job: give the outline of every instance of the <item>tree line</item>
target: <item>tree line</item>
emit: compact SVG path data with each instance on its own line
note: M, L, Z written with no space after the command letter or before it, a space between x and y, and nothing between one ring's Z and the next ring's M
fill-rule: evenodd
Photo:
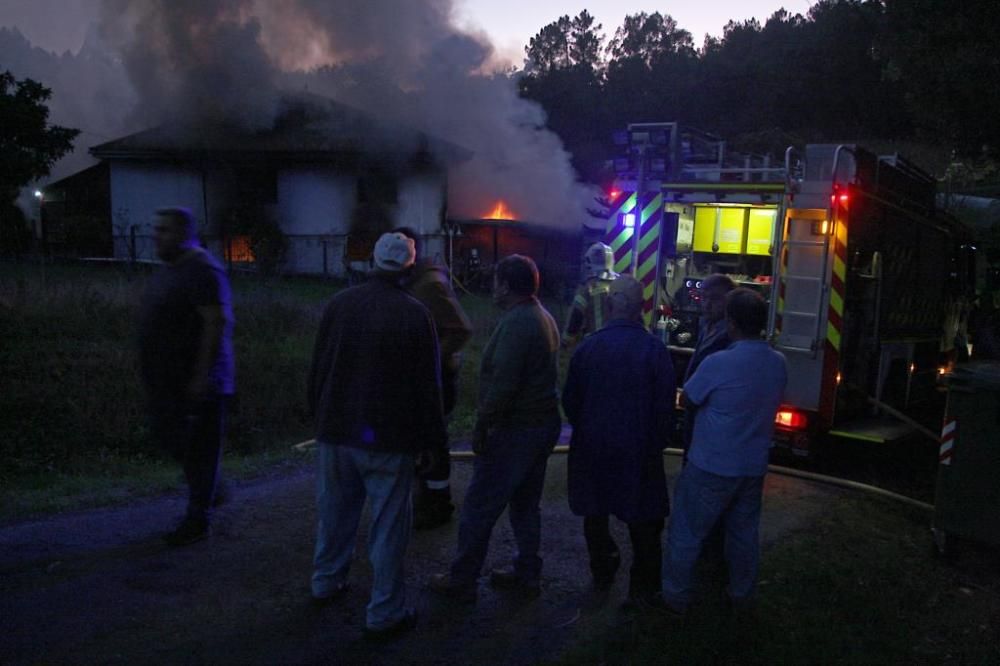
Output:
M721 38L707 37L701 47L671 16L657 12L631 14L609 37L588 11L561 18L543 27L530 41L519 80L520 94L541 104L548 114L548 126L560 135L574 157L574 165L585 180L600 181L602 163L612 154L611 133L632 122L677 121L720 134L741 151L778 152L791 143L829 141L913 142L933 147L940 152L993 161L989 154L1000 142L1000 60L993 42L1000 24L1000 3L986 0L818 0L805 15L779 10L762 23L754 19L726 24Z

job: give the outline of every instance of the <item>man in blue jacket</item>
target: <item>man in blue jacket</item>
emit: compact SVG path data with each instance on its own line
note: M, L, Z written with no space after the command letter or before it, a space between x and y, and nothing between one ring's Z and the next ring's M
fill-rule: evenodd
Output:
M411 530L411 492L416 456L440 450L446 441L442 404L438 343L430 312L400 286L405 270L415 262L414 242L399 233L387 233L378 240L374 249L375 273L369 282L337 293L327 305L319 328L308 383L309 406L316 419L316 439L319 444L318 504L319 522L312 580L312 598L320 606L344 596L359 522L367 496L372 508L367 550L373 571L373 585L366 620L366 636L383 639L415 626L416 612L405 607L403 561Z
M759 295L747 289L735 289L726 298L726 319L731 346L706 358L684 386L684 400L697 409L692 440L687 462L676 482L674 504L663 562L663 598L672 611L684 613L693 598L693 569L708 534L717 523L722 524L729 581L726 594L736 608L749 601L755 585L759 558L759 529L763 483L774 431L774 419L787 383L785 358L760 337L767 321L767 305Z
M634 551L629 586L629 600L641 603L659 595L661 560L660 536L669 505L662 453L669 440L675 392L675 378L669 352L657 338L646 331L642 323L643 288L632 276L623 276L611 284L609 294L609 322L580 345L572 357L562 400L563 408L573 428L568 464L569 505L574 514L582 516L594 585L599 592L611 587L620 562L619 548L609 533L609 514L627 523Z

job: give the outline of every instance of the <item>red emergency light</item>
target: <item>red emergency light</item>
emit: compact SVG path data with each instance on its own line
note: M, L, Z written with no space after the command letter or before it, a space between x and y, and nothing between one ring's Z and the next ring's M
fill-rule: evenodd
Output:
M610 202L615 202L622 193L621 190L613 189L609 191L608 197Z
M804 413L796 410L785 408L781 408L777 413L775 419L775 424L783 428L794 430L804 430L807 425L807 419Z

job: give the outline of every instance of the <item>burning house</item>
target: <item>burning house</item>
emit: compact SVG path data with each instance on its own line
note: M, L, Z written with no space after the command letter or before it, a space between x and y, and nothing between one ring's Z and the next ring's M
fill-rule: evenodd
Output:
M351 260L363 260L377 235L397 225L407 225L427 236L431 252L442 252L440 231L446 210L447 167L468 158L467 150L404 127L386 125L363 113L314 94L283 98L283 107L272 129L252 131L222 124L158 127L95 146L90 151L108 171L108 224L115 238L113 253L116 258L145 260L154 258L150 221L156 209L168 205L188 206L199 220L205 245L232 264L251 264L265 258L279 262L281 271L343 275L351 270ZM43 192L46 199L56 201L66 196L59 183ZM281 245L280 254L266 244Z

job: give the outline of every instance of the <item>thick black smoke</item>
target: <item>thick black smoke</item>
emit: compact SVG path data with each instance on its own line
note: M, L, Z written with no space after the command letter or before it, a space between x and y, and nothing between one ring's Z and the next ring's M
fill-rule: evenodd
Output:
M505 73L491 73L492 47L484 37L459 30L452 21L453 0L103 0L99 28L101 39L117 54L130 82L135 102L129 105L128 127L181 126L208 121L237 124L249 129L267 129L275 122L283 92L309 90L460 145L473 152L473 158L450 172L450 214L455 217L480 217L500 198L521 218L575 228L585 218L588 193L577 182L560 140L545 128L545 115L538 105L518 98L515 79ZM94 91L76 90L73 94L92 95Z

